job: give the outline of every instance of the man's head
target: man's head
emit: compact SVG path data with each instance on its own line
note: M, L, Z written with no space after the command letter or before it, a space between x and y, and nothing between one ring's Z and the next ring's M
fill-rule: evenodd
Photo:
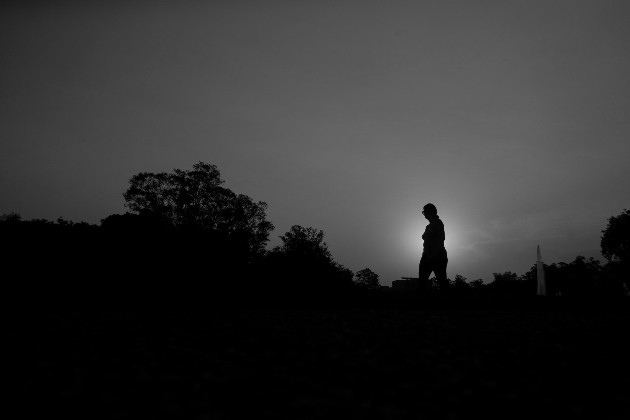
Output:
M423 209L422 213L426 219L430 219L435 217L436 215L437 217L437 210L436 206L431 203L429 203L424 206L423 205Z

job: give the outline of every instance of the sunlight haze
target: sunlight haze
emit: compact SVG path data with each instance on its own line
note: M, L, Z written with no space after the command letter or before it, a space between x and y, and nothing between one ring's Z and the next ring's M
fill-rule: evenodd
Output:
M599 240L608 218L629 207L630 187L630 3L621 1L264 1L107 2L98 6L92 2L8 3L0 8L0 111L0 213L18 212L25 218L65 219L98 223L109 214L126 212L122 195L134 173L189 169L200 160L217 165L229 189L268 203L267 218L275 224L269 247L279 244L279 237L295 224L322 229L334 259L355 272L369 266L386 285L403 276L417 276L425 220L420 212L424 203L434 203L445 225L450 277L491 280L493 272L511 271L522 274L535 264L537 244L546 263L573 260L578 254L601 259Z

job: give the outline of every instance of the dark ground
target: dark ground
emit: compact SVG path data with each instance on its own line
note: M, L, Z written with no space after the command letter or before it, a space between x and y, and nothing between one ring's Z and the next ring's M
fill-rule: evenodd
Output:
M192 419L253 418L469 418L630 418L630 312L625 309L601 307L585 308L506 304L502 307L457 309L453 307L367 307L296 310L225 310L201 313L16 313L5 317L9 371L15 375L11 402L18 405L22 418L59 417L151 419L165 417Z

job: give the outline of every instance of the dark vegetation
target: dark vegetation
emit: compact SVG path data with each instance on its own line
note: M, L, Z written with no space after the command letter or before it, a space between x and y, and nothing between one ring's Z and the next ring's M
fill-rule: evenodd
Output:
M140 173L132 177L124 196L129 213L109 215L98 225L71 222L60 219L55 222L44 220L22 221L17 214L7 215L0 223L0 234L2 238L2 256L6 269L6 286L17 299L68 300L75 304L106 302L167 306L179 304L225 305L242 304L270 305L275 304L294 305L347 299L353 288L353 273L334 260L323 239L323 231L296 225L280 237L283 244L267 252L265 248L274 225L265 217L266 203L254 201L246 195L237 194L226 188L218 170L214 165L198 163L190 170L175 170L171 173Z
M628 418L630 382L629 344L630 313L624 286L628 287L629 211L609 219L601 244L607 264L580 256L571 262L545 265L550 297L536 297L535 266L521 277L512 272L496 273L491 284L458 276L441 284L434 280L428 293L397 292L380 288L378 275L368 268L353 273L334 260L324 240L324 231L297 225L281 236L281 246L265 250L273 226L265 216L266 204L227 190L215 166L199 163L192 170L158 174L142 173L131 178L125 197L129 213L106 216L99 225L66 221L22 220L16 213L4 217L0 224L3 291L10 310L5 312L3 330L8 350L6 376L10 389L4 410L20 418L60 417L128 419L147 418L373 418L394 419L417 418L447 419L468 418ZM143 309L139 312L62 312L58 309Z
M267 204L226 189L217 166L201 162L189 170L175 170L170 173L140 173L132 176L124 196L129 213L106 216L98 226L59 219L55 222L44 220L22 221L17 213L4 216L0 224L3 263L5 267L5 287L15 291L18 298L69 299L75 294L83 297L73 302L100 301L155 305L170 305L179 303L228 304L292 307L380 301L398 304L409 300L379 286L379 276L367 267L355 273L334 260L324 240L324 232L315 228L296 225L280 237L282 244L270 250L265 248L274 227L265 214ZM602 253L609 261L605 264L579 256L572 262L545 265L549 296L569 298L611 298L625 296L630 284L629 265L630 211L626 210L619 215L610 218L601 240ZM536 265L521 277L512 272L494 273L494 281L485 285L481 280L469 281L461 275L440 284L434 277L428 294L420 296L437 301L444 298L477 299L485 302L493 296L524 298L533 297L536 289Z

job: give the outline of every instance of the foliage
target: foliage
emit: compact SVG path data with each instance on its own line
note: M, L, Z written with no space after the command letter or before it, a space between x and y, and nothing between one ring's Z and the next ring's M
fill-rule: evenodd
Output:
M487 285L484 285L484 291L491 294L495 294L504 296L521 295L525 295L529 294L528 290L528 286L525 282L519 281L519 277L516 273L509 271L501 273L493 273L494 280Z
M13 212L12 212L8 214L4 214L0 216L0 221L15 223L20 222L22 219L21 215L17 213Z
M23 280L27 281L49 279L59 277L64 281L81 278L96 266L96 262L99 256L99 252L96 248L98 244L98 226L85 223L75 223L59 218L56 222L38 219L25 221L13 217L0 222L0 236L2 240L0 244L0 252L2 256L7 279Z
M429 281L429 288L434 292L436 292L441 295L470 295L473 290L478 289L483 286L483 280L477 280L472 282L468 282L466 277L456 273L454 280L448 279L445 281L440 282L433 276Z
M171 173L156 173L142 172L130 178L129 187L123 195L126 201L126 205L133 213L158 220L162 220L179 229L188 230L215 230L228 233L247 242L250 252L254 256L262 254L269 239L269 234L275 226L266 218L267 203L263 202L255 202L248 196L235 193L223 187L224 181L215 165L200 162L192 166L193 170L182 170L176 169Z
M600 244L602 255L609 261L630 264L630 210L625 210L617 216L609 217L607 227L601 232L603 233Z
M378 290L380 287L379 280L379 276L369 268L366 268L359 271L355 274L355 284L360 287L369 290Z
M19 272L24 279L49 279L58 277L73 287L90 279L94 285L122 281L127 292L133 283L141 295L161 281L165 291L173 290L170 281L177 280L206 294L210 289L218 296L274 296L291 301L295 296L320 301L332 296L347 298L356 285L360 289L379 290L379 276L368 267L355 273L333 259L322 230L294 225L280 238L282 243L269 251L264 250L273 226L266 218L266 203L254 201L246 195L236 194L223 186L224 182L216 166L199 162L190 170L175 169L172 173L140 173L132 177L124 196L130 213L107 216L99 226L72 222L60 218L55 221L39 220L23 221L17 212L0 216L0 235L4 239L0 250L9 272ZM602 253L609 262L605 265L596 259L577 256L574 261L544 265L548 294L552 296L620 296L624 295L623 282L630 288L630 210L610 218L601 238ZM433 277L426 289L438 296L480 296L485 294L501 296L535 296L538 266L534 265L522 277L510 271L493 273L494 280L486 286L481 279L469 282L461 274L440 283Z
M281 246L275 248L275 251L297 258L307 258L328 263L333 260L327 245L323 240L324 236L324 231L309 227L306 228L298 225L293 225L288 232L280 236L282 242Z
M305 293L328 290L328 291L351 287L353 275L352 271L335 261L332 256L324 239L324 231L313 228L294 225L289 231L280 237L282 245L274 247L266 256L261 272L262 277L268 279L278 288L298 290Z
M577 256L574 260L568 263L563 262L544 264L545 278L547 289L547 294L551 296L579 296L586 297L596 295L623 295L623 290L619 279L611 270L610 263L603 267L599 260ZM528 290L535 290L537 281L537 267L535 263L526 273L518 279L528 284Z
M603 230L600 244L602 254L608 261L606 268L610 276L617 279L621 279L625 284L626 289L630 289L630 210L625 210L617 216L609 217L607 227Z
M484 287L484 283L482 279L478 279L471 281L469 284L472 290L478 290Z
M126 206L133 212L139 214L148 214L168 220L175 225L185 225L192 224L207 228L214 228L219 218L220 205L226 198L228 191L220 186L224 183L216 166L200 162L192 166L194 170L186 171L176 169L171 173L156 173L142 172L132 177L129 182L130 186L123 195L126 201Z
M507 271L503 273L493 273L494 280L493 282L501 283L506 282L510 282L518 280L518 276L517 274L510 271Z
M452 286L454 290L460 291L464 291L469 289L471 287L469 283L467 281L466 277L463 276L459 274L455 274L455 278L452 282Z

